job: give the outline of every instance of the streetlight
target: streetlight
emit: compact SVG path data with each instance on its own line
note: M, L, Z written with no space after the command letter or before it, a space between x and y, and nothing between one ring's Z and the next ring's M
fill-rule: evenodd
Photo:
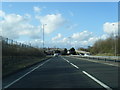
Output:
M44 26L48 24L43 24L43 49L44 47Z
M117 37L115 32L114 30L114 34L112 35L114 35L114 39L115 47L115 57L117 52L116 51L116 44L117 38L115 37ZM113 24L112 24L113 26L115 25Z

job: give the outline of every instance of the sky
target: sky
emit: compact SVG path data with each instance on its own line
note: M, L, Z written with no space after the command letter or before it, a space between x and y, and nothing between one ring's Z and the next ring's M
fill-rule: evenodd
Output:
M44 26L44 46L47 47L68 48L68 49L72 47L76 48L82 47L87 48L85 47L91 46L99 39L105 39L107 38L113 33L117 34L118 28L118 3L116 2L2 2L2 8L0 8L0 26L1 24L0 32L0 36L3 36L14 40L20 42L27 44L31 43L31 45L39 47L43 47L43 24Z

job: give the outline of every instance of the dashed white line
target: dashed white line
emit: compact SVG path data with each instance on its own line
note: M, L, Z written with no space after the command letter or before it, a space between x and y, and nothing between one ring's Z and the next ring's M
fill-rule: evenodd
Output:
M78 69L79 69L79 67L72 63L70 63L71 65Z
M93 80L103 87L108 90L113 90L111 88L100 81L91 75L84 71L82 71L82 72ZM70 62L68 62L68 60L64 58L62 58L76 68L79 69L79 67L74 64Z
M78 69L79 69L79 67L72 63L68 60L62 57L62 58L73 66Z
M99 84L103 87L107 89L108 90L113 90L111 88L100 81L91 75L84 71L82 71L82 72L93 80Z
M95 62L95 60L85 59L83 60L85 60L96 63L99 63L112 66L119 67L119 65L118 64L114 65L116 64L111 64L104 62L103 63L96 60ZM70 58L80 59L82 58L72 57ZM116 63L117 63L117 62L116 61Z
M66 61L69 63L70 63L68 60Z
M12 82L4 87L4 88L8 88L9 87L15 83L23 78L27 75L29 74L40 67L41 66L48 62L50 59L48 59L48 60L39 65L33 69L22 76Z

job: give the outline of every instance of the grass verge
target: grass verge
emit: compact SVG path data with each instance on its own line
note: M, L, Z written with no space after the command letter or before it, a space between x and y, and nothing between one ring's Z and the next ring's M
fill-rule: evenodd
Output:
M14 62L14 64L11 60L11 63L3 62L1 63L5 63L3 68L2 69L2 77L4 78L19 71L32 66L39 63L52 57L53 56L48 56L39 58L35 57L29 57L22 59L24 60L19 60L19 62Z
M96 56L114 56L114 54L108 53L100 53L98 54L94 55Z

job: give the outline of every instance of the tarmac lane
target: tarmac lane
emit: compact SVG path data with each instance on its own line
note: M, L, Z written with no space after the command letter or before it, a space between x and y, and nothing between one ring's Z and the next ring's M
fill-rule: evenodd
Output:
M89 61L85 62L83 60L79 60L71 58L59 56L58 57L54 57L42 63L41 63L35 67L31 70L26 73L25 73L18 78L9 83L8 85L4 86L4 88L95 88L100 88L110 90L112 90L112 88L111 84L106 83L106 82L104 83L102 79L98 77L103 75L99 75L100 65L98 69L97 65L93 65L96 63L88 62ZM90 70L90 65L89 65L90 63L93 67L93 71L92 68ZM113 88L118 86L115 84L113 84L114 87ZM106 74L104 78L110 79L106 77ZM112 81L114 83L116 79ZM104 67L102 66L101 66L102 69ZM109 72L110 74L113 72ZM95 71L96 68L96 73ZM94 71L94 75L93 73ZM104 72L103 73L104 75ZM102 80L102 83L101 81ZM108 86L109 85L111 86Z

